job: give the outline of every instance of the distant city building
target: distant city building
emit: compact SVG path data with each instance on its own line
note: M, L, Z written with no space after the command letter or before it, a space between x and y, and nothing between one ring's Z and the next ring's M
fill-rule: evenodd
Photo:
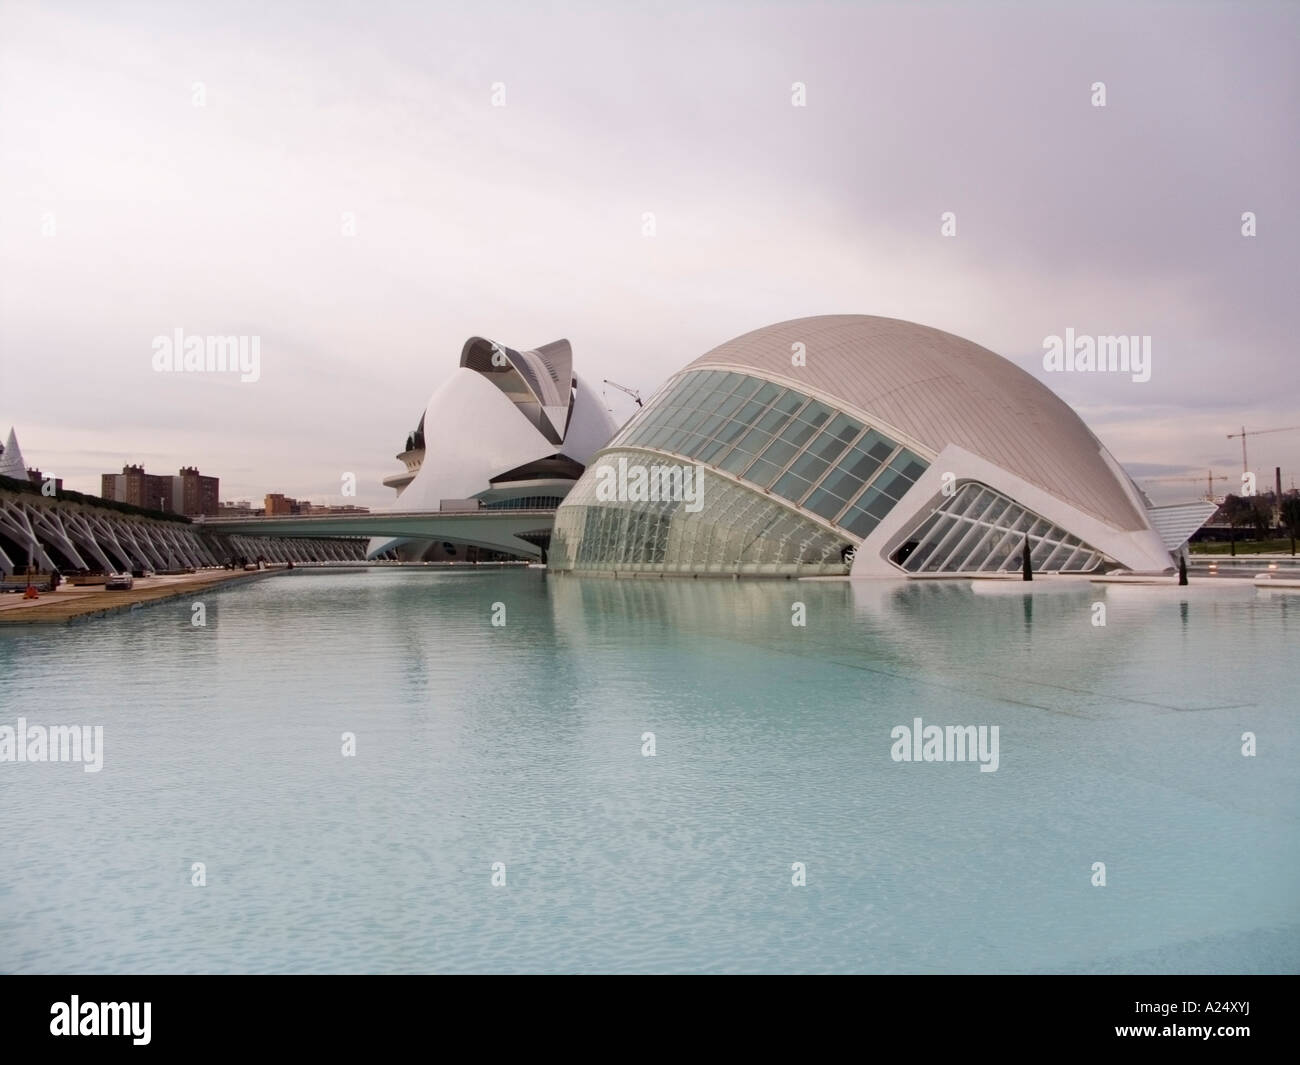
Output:
M225 518L232 518L258 516L264 513L263 508L254 508L250 500L243 500L239 501L224 501L219 503L218 510L218 516Z
M265 496L264 503L264 512L267 517L295 515L301 513L299 500L287 497L281 493L270 493Z
M370 513L369 508L353 505L314 504L307 500L300 500L277 493L272 493L265 496L265 516L314 515L332 515L363 514Z
M177 508L182 513L188 516L215 516L219 511L219 478L201 475L196 467L182 467L174 480L173 502L181 504Z
M43 485L46 479L41 470L34 468L27 469L27 478L34 484L39 485ZM61 493L63 489L63 479L55 477L50 479L53 481L55 494Z
M141 465L126 465L120 474L102 474L101 479L101 497L108 499L157 510L184 514L191 517L203 515L214 516L219 513L219 478L204 476L194 467L182 467L177 476L149 475Z
M106 499L156 510L172 511L172 478L147 474L141 465L126 465L120 474L102 474L101 479L101 496Z
M367 514L371 512L368 507L353 505L314 504L307 501L300 501L300 513L315 515L332 515Z

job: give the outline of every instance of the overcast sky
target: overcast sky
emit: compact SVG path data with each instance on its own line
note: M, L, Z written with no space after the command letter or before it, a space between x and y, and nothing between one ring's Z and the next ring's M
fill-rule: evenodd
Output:
M360 504L391 505L380 479L471 334L523 349L567 336L579 374L651 391L683 364L731 337L772 322L821 312L879 314L926 323L976 341L1031 371L1075 407L1132 473L1241 473L1236 427L1300 426L1300 351L1293 327L1300 262L1300 4L665 4L129 3L0 3L0 435L15 425L27 460L84 492L129 461L163 474L189 463L221 478L223 500L274 492L338 501L342 473L355 472ZM261 380L153 372L153 337L176 330L261 337ZM1152 336L1152 379L1044 372L1043 338L1065 331ZM1251 467L1300 479L1300 431L1251 441ZM1158 498L1194 497L1203 480L1159 485ZM608 403L622 420L633 407L611 389ZM1256 213L1257 236L1242 236L1244 211ZM792 107L792 83L805 83L806 107ZM956 214L956 236L941 235L943 212ZM1106 107L1093 107L1093 82L1105 83Z

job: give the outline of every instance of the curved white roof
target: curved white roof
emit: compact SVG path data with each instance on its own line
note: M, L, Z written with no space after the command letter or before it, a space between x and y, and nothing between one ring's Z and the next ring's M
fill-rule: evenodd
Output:
M954 443L1120 530L1146 530L1150 526L1123 471L1073 409L1027 372L981 346L940 330L896 319L859 315L830 315L798 319L763 327L718 346L690 364L686 370L714 368L748 369L796 388L817 389L884 427L891 427L937 453ZM804 344L807 365L792 366L792 344Z
M573 376L571 346L565 338L534 349L520 352L478 336L469 338L463 347L460 365L473 370L494 382L552 442L558 445L564 441L571 411Z
M559 453L584 467L618 429L598 397L572 370L572 349L566 339L521 352L480 337L472 337L464 344L459 367L433 392L419 423L424 436L426 457L413 477L400 490L396 510L439 512L443 500L461 500L483 493L499 475ZM404 541L400 537L371 538L368 558Z

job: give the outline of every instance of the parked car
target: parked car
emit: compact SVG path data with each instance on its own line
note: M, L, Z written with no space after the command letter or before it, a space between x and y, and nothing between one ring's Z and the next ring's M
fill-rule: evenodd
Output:
M110 574L104 588L110 590L130 590L133 586L133 577L131 572L125 571L111 574Z
M134 578L150 578L156 576L155 571L151 568L146 566L144 567L136 567L132 569L131 574Z

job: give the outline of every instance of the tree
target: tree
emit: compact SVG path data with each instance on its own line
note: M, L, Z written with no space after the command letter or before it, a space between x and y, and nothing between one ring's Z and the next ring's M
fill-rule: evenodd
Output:
M1222 507L1223 516L1228 522L1232 531L1230 545L1230 554L1235 556L1236 529L1254 525L1254 507L1252 498L1229 494L1225 497Z
M1296 540L1300 532L1300 497L1294 494L1282 500L1280 511L1282 523L1290 535L1292 556L1296 555Z
M1273 521L1273 513L1275 500L1272 492L1265 495L1249 497L1252 508L1251 521L1254 526L1257 539L1267 541L1271 536Z

